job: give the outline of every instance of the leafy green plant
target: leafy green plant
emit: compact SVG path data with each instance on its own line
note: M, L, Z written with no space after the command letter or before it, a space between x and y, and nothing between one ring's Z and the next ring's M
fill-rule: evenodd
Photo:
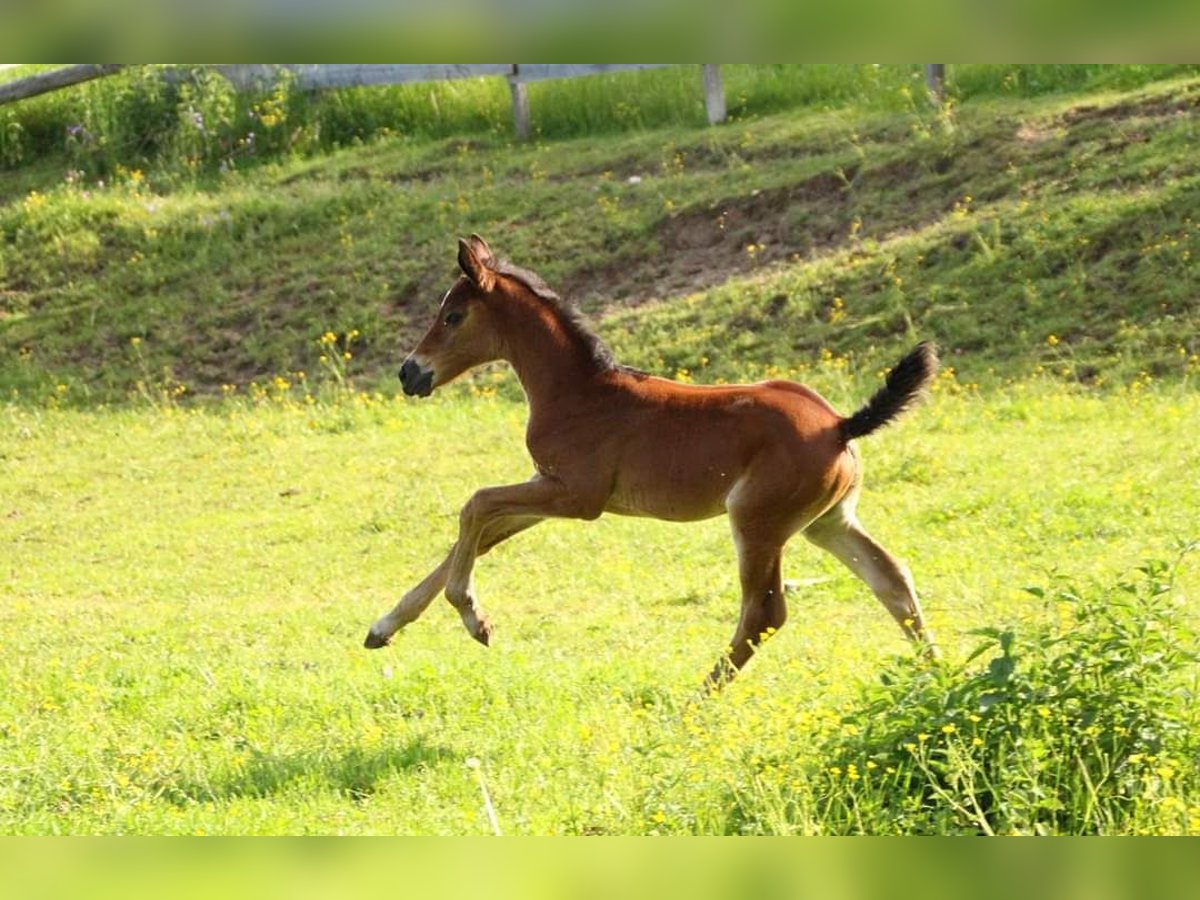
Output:
M1045 604L1046 618L1030 626L978 630L984 641L959 667L930 667L914 657L897 660L846 719L851 737L841 736L831 744L828 763L814 790L830 831L947 832L1074 834L1169 829L1181 782L1193 783L1197 775L1192 706L1195 685L1187 679L1197 658L1193 635L1180 616L1180 602L1172 590L1177 565L1155 560L1140 567L1135 577L1083 591L1064 579L1028 591Z

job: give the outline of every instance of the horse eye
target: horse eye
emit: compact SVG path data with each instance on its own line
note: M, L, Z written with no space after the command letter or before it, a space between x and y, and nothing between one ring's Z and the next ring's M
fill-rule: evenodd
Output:
M448 313L447 313L444 319L445 324L452 327L457 325L464 319L464 314L460 311L453 311Z

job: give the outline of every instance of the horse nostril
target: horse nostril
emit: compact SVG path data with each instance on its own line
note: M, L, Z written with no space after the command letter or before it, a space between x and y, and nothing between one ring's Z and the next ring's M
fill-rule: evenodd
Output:
M403 362L399 372L399 379L403 387L408 387L419 373L419 368L413 360L408 359Z

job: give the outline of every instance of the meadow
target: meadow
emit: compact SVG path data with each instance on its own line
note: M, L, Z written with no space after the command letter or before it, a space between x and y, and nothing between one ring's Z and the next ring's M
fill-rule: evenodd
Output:
M0 834L1200 834L1200 730L1196 719L1200 378L1196 140L1200 79L1181 67L953 67L950 103L929 104L915 67L728 67L732 123L706 130L695 73L672 70L538 88L535 141L512 141L503 94L482 83L304 97L283 85L253 97L203 77L172 87L146 69L0 111ZM885 546L908 561L946 660L933 666L914 655L880 604L840 565L797 537L784 557L791 618L726 692L706 697L700 683L732 634L738 607L733 547L723 519L685 526L625 518L545 523L482 559L476 585L497 629L490 649L474 643L441 599L384 650L362 649L366 627L445 555L472 490L529 477L520 389L500 366L421 402L396 396L395 368L453 276L453 237L474 231L580 303L623 362L698 383L788 376L812 384L844 412L859 406L898 355L922 337L940 341L945 365L927 404L863 443L867 474L861 518Z
M1194 539L1200 452L1188 437L1200 412L1195 393L1171 389L1098 399L1040 383L982 395L940 387L929 406L868 442L864 522L910 563L948 660L941 675L916 665L884 609L834 561L796 539L785 557L792 619L723 695L701 699L700 680L732 631L737 607L732 547L723 520L685 526L619 518L547 524L486 557L477 576L483 601L499 626L491 649L475 644L441 600L384 651L361 649L366 626L439 559L454 538L457 508L475 486L526 478L522 407L501 398L453 397L422 403L367 397L331 405L277 397L210 410L166 407L94 412L7 407L0 452L4 467L2 656L0 829L7 833L489 833L477 776L483 776L504 833L549 834L1131 831L1172 834L1200 830L1194 756L1194 670L1179 664L1121 701L1133 704L1147 691L1174 701L1151 711L1164 721L1109 721L1105 709L1089 709L1099 727L1127 732L1090 774L1074 759L1037 759L1029 745L1008 747L1011 772L1035 762L1034 781L983 818L925 794L919 768L896 769L907 744L944 761L970 748L988 710L1023 708L1056 731L1080 712L1053 697L1063 677L1038 681L1045 639L1092 627L1072 621L1071 604L1090 603L1133 617L1132 594L1109 586L1146 580L1135 568L1153 558L1175 563L1181 540ZM967 663L987 627L1013 632L1018 666L1034 693L1000 706L928 703L930 676L950 695L1003 656L996 647ZM1154 616L1135 611L1152 634L1186 652L1195 610L1178 608L1200 585L1195 558L1184 559ZM1086 779L1101 771L1120 791L1067 817L1058 806L1068 785L1087 805ZM1096 659L1135 669L1155 662L1096 643ZM907 692L872 711L885 669ZM890 747L875 747L866 736L891 722ZM1084 689L1102 669L1074 672ZM1076 601L1055 594L1069 582Z

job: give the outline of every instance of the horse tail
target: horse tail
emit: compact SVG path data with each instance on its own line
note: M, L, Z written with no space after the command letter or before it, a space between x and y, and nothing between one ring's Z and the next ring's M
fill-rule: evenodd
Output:
M936 374L938 367L938 359L935 345L928 340L920 343L888 372L884 386L877 391L862 408L841 422L841 431L844 441L848 442L853 439L868 435L882 427L914 405L928 389Z

